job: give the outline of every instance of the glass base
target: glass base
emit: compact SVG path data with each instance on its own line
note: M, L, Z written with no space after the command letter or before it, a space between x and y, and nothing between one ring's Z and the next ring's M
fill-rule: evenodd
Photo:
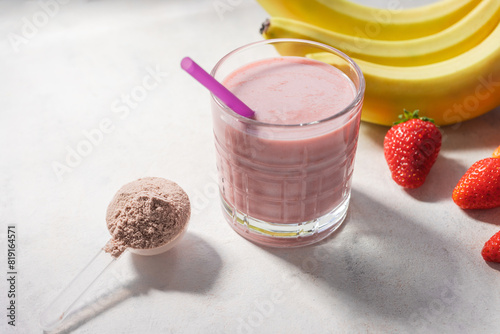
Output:
M224 217L235 231L246 239L259 244L272 247L297 247L309 245L318 242L333 233L343 222L346 216L349 203L350 193L335 209L320 217L309 221L299 223L287 224L272 223L253 218L235 209L221 196L221 200Z

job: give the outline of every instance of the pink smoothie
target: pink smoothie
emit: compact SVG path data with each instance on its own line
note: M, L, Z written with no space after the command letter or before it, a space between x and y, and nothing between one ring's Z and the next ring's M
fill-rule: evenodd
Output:
M214 125L221 190L224 200L235 209L253 218L273 223L292 224L308 221L325 215L348 199L359 126L360 112L342 112L355 98L356 90L349 78L338 69L318 61L296 57L281 57L262 60L245 66L230 74L224 81L224 85L255 111L255 122L242 122L214 113Z

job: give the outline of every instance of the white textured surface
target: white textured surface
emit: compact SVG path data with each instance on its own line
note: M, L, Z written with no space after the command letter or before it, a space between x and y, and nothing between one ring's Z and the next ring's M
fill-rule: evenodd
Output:
M425 185L416 191L401 190L390 178L381 149L386 128L362 123L350 211L345 225L326 242L314 247L288 250L263 249L242 239L223 221L216 193L214 153L208 92L179 69L180 58L189 55L207 69L232 48L260 39L257 28L268 15L252 1L179 0L163 1L62 1L56 13L28 37L16 52L9 41L10 33L21 35L23 26L42 10L38 1L0 1L0 227L0 333L40 333L37 316L109 238L104 221L106 205L120 185L143 176L161 176L177 181L188 193L195 208L186 238L169 253L149 258L126 255L107 272L83 299L87 306L77 319L73 319L59 333L479 333L497 333L500 326L500 266L485 264L479 253L485 241L500 228L500 209L468 213L455 206L449 196L458 179L473 162L486 156L500 143L500 109L459 126L441 128L445 137L442 152ZM18 235L17 327L6 325L6 225L16 224ZM91 151L58 181L52 163L64 163L69 149L76 149L85 139L83 132L99 127L102 122L111 126ZM128 108L121 100L124 95L140 92L145 79L150 89L142 100ZM228 3L232 10L219 15L213 4ZM157 72L157 83L148 78L150 71Z

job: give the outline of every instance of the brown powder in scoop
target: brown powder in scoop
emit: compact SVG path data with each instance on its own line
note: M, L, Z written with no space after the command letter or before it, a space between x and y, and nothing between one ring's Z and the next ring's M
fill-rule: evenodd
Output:
M162 178L146 177L126 184L117 192L108 207L106 218L107 226L112 236L111 240L105 245L104 250L117 258L126 248L145 249L155 248L164 245L180 234L188 222L190 215L190 204L188 196L180 186L173 182Z

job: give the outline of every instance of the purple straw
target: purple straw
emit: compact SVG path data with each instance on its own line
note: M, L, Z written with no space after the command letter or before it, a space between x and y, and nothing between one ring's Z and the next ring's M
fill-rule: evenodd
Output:
M210 91L236 113L244 117L253 118L255 113L252 109L251 109L239 99L231 92L208 73L189 57L184 57L181 62L181 67Z

